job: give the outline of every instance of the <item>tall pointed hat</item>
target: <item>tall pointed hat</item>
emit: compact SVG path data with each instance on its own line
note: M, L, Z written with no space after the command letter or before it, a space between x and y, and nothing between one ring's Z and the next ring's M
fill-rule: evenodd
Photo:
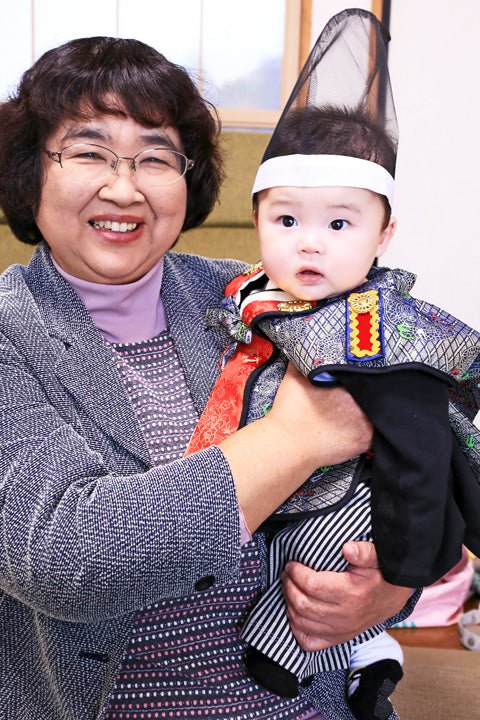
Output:
M373 14L361 9L348 9L336 15L330 20L317 40L303 68L268 144L255 180L252 193L276 186L320 187L325 186L344 186L365 188L386 196L391 206L393 198L395 165L398 142L398 129L387 63L388 33Z

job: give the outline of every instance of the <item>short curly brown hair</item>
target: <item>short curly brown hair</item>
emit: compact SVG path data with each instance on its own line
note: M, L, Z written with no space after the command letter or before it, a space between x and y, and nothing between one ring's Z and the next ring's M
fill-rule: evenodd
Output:
M214 107L202 98L185 69L169 61L153 48L137 40L105 37L93 37L73 40L47 52L23 75L16 94L0 105L0 205L13 232L23 242L35 244L43 239L35 219L40 200L43 177L43 155L47 138L65 121L89 118L94 114L105 114L129 117L145 127L171 126L178 130L186 156L195 160L194 169L186 174L187 190L187 207L183 230L198 226L210 213L217 199L223 175L219 136L220 124Z

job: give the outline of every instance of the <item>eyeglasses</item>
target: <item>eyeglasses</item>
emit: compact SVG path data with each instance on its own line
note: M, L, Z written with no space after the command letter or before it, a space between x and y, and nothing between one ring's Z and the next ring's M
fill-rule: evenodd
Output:
M48 157L57 163L77 181L88 182L96 182L104 179L116 173L120 160L128 160L130 170L136 173L139 181L152 186L165 186L177 182L194 166L194 161L179 152L166 147L150 148L142 151L131 157L118 156L114 151L99 145L88 143L71 144L60 151L45 150Z

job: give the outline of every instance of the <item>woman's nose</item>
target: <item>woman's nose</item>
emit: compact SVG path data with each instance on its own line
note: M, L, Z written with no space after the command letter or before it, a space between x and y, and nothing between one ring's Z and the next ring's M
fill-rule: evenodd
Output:
M137 187L137 175L128 162L119 162L114 172L105 179L102 186L99 191L99 197L105 200L109 200L120 206L127 206L136 203L143 202L145 198L143 194Z

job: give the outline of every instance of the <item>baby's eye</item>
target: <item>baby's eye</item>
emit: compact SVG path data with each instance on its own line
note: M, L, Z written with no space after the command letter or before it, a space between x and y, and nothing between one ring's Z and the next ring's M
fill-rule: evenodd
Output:
M288 215L284 215L279 218L279 219L282 225L285 227L289 228L298 225L297 221L296 220L293 216Z
M349 223L346 220L342 219L336 219L332 221L331 221L328 227L336 231L342 230L347 228Z

